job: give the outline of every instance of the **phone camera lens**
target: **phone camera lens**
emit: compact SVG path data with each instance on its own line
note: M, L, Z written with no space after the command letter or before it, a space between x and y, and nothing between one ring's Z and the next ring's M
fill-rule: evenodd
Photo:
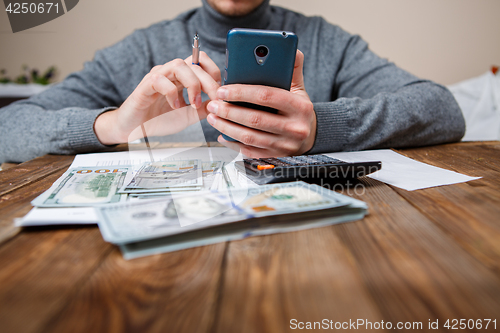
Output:
M260 46L256 48L255 52L258 58L259 57L266 57L268 55L268 51L267 47L263 46Z

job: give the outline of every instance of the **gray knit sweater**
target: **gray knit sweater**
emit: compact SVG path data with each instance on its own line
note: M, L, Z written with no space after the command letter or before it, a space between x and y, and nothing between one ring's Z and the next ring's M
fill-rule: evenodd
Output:
M305 87L313 103L317 118L316 140L311 152L322 152L390 147L418 146L457 141L463 136L465 129L463 116L451 93L444 87L416 77L372 53L365 42L358 36L352 35L318 17L308 17L279 7L271 6L267 0L251 14L242 18L227 18L216 12L203 0L202 7L183 13L173 20L161 22L146 29L139 30L113 46L97 52L93 61L86 63L82 71L69 75L63 82L36 96L0 109L0 161L25 161L46 153L69 154L96 151L106 148L98 140L92 128L97 115L121 104L131 93L153 66L190 55L192 36L199 32L203 49L215 62L223 72L226 33L230 28L239 27L294 31L299 37L299 49L305 54L304 73ZM219 133L204 120L201 124L207 141L215 141ZM183 138L192 139L188 129Z

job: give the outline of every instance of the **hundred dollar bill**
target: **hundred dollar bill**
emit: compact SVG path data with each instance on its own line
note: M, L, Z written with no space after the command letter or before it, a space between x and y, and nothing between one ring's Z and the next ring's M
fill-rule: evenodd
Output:
M137 172L129 183L125 185L120 189L119 193L137 193L160 192L185 189L199 189L203 186L202 173L202 168L201 161L196 158L191 160L175 161L161 161L145 163Z
M345 197L341 196L334 192L325 189L319 186L308 184L304 182L287 183L257 187L248 189L248 197L238 205L246 211L256 216L264 216L308 211L347 205L349 201Z
M120 201L126 199L126 196L119 194L117 190L122 186L127 173L130 169L129 167L119 166L109 166L107 167L86 167L72 168L65 173L55 182L51 188L35 199L31 202L33 206L40 207L66 207L89 206L119 202Z
M275 215L302 213L349 205L351 199L318 186L300 182L294 182L262 186L257 188L243 189L231 191L213 192L205 192L189 195L162 199L121 203L97 208L99 220L99 227L105 240L117 244L121 244L174 235L215 226L232 222ZM241 195L244 199L235 205L233 198Z
M233 209L229 196L205 192L181 197L169 197L159 200L132 201L117 205L109 205L104 209L98 209L99 223L99 228L105 240L114 243L118 244L170 235L174 235L188 231L194 226L198 228L216 223L228 222L247 218L247 214L239 209ZM185 228L181 227L180 219L199 222Z
M180 193L197 191L208 190L213 190L214 184L217 180L217 176L221 173L221 169L223 162L219 161L202 161L202 178L203 186L197 186L175 187L168 188L148 189L141 188L133 189L128 189L127 192L129 194L129 198L142 198L140 199L152 198L171 195L173 193Z

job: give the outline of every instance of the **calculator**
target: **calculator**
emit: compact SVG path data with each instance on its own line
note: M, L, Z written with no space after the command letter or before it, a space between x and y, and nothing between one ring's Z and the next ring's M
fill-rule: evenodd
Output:
M248 178L259 185L271 183L301 180L306 180L323 179L331 181L359 178L380 170L383 167L381 161L347 162L321 154L315 155L307 155L287 157L248 159L234 163L236 167L241 173L245 173Z

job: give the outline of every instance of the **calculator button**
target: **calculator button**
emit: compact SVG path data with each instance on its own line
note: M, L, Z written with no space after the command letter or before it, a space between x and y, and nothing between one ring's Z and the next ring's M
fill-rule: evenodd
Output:
M322 163L319 160L308 156L296 156L295 159L296 159L309 164L313 164Z
M336 159L325 155L320 155L316 157L322 160L323 162L331 164L343 164L347 163L347 162Z
M251 167L256 168L260 170L262 170L258 168L260 167L258 166L264 166L269 164L257 159L244 159L244 163L249 164Z
M282 163L282 162L275 158L263 158L259 160L263 161L266 162L266 163L274 165L278 165Z
M290 163L291 161L289 157L281 157L277 158L277 159L286 165L292 165L294 164Z
M295 164L294 165L302 166L300 165L305 165L309 164L305 161L294 157L292 159L291 157L291 161Z
M270 164L266 165L258 165L257 168L259 170L263 170L274 169L275 166Z

